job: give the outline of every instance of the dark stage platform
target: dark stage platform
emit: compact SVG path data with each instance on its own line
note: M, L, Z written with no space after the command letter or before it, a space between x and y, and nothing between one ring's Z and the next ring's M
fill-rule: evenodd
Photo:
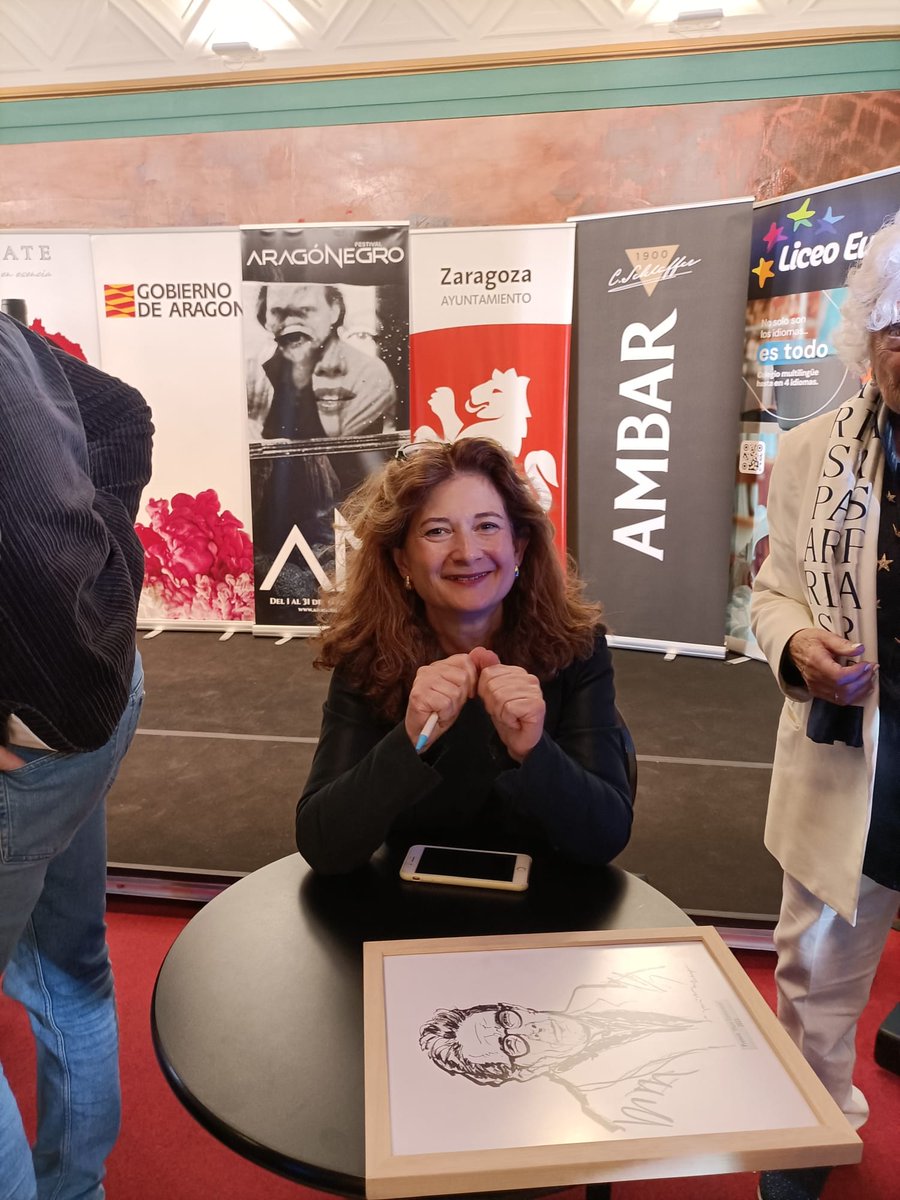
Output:
M293 811L314 751L328 675L312 668L315 640L300 637L284 643L240 633L223 642L212 632L168 631L139 641L147 678L147 693L140 730L113 790L109 804L110 862L210 872L248 872L293 851ZM614 653L619 706L631 728L639 757L638 797L633 838L617 864L647 879L688 912L775 917L780 898L780 869L763 847L762 837L780 695L765 664L679 657L669 661L654 653L619 650Z

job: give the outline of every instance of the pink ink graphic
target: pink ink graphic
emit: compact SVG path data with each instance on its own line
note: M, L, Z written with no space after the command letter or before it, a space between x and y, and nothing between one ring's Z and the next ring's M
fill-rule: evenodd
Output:
M222 511L216 490L208 489L194 496L179 492L170 500L148 500L149 525L136 524L136 530L145 550L145 577L139 612L140 618L161 619L252 621L254 610L252 544L240 521L229 510Z

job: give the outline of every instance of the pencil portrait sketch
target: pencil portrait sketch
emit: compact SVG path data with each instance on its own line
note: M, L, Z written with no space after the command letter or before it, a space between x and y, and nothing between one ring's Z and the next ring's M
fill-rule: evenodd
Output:
M384 962L386 1045L394 1153L404 1153L650 1138L809 1125L815 1119L737 995L701 945L675 942L661 946L588 946L391 955Z
M366 1193L370 1200L395 1200L671 1177L859 1162L862 1143L714 927L696 926L668 929L543 932L367 942L364 948Z
M668 977L663 966L655 965L609 979L605 984L576 986L563 1010L542 1011L514 1004L494 1003L440 1010L420 1029L419 1044L437 1067L481 1085L495 1086L544 1076L563 1086L579 1104L586 1115L611 1132L630 1126L669 1128L675 1123L667 1103L670 1091L684 1078L700 1070L699 1056L723 1047L713 1044L714 1031L706 1017L692 1018L658 1011L618 1007L615 998L618 988L647 993L648 998L678 989L679 981ZM628 1069L613 1075L603 1061L613 1047L666 1035L677 1042L677 1034L688 1031L702 1035L706 1025L710 1043L666 1051L642 1050Z

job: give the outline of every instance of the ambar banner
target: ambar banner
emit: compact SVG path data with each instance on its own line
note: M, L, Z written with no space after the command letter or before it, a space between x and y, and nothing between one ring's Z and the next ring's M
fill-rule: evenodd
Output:
M863 257L871 237L900 206L900 168L758 203L754 209L747 291L742 379L743 396L737 466L731 558L731 583L727 617L727 646L759 659L763 658L748 623L752 583L768 552L767 502L769 481L781 434L857 393L862 382L845 368L833 349L832 336L839 322L848 271Z
M315 631L321 589L338 584L352 539L340 518L340 507L347 494L409 439L408 355L408 226L400 223L374 225L341 224L242 229L245 376L252 503L257 626Z
M241 358L241 297L239 234L236 230L170 230L97 234L91 238L95 280L95 314L99 326L102 369L140 389L152 409L155 429L152 478L144 494L137 529L145 550L145 581L138 615L145 622L238 626L252 622L252 580Z
M566 429L574 258L574 228L570 225L527 226L413 231L411 239L411 331L412 429L415 440L451 441L474 436L493 437L516 457L556 527L558 545L565 549Z
M733 477L733 446L738 424L740 392L733 374L743 338L744 274L750 236L751 200L747 198L718 203L577 219L574 441L576 556L592 595L603 602L613 644L724 656L724 615Z

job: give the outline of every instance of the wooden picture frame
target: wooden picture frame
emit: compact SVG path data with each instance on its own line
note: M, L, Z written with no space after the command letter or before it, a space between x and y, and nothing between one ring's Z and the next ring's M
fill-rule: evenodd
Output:
M368 1198L381 1198L560 1187L597 1182L853 1163L861 1159L862 1143L713 927L699 927L373 942L364 945L366 1172Z

